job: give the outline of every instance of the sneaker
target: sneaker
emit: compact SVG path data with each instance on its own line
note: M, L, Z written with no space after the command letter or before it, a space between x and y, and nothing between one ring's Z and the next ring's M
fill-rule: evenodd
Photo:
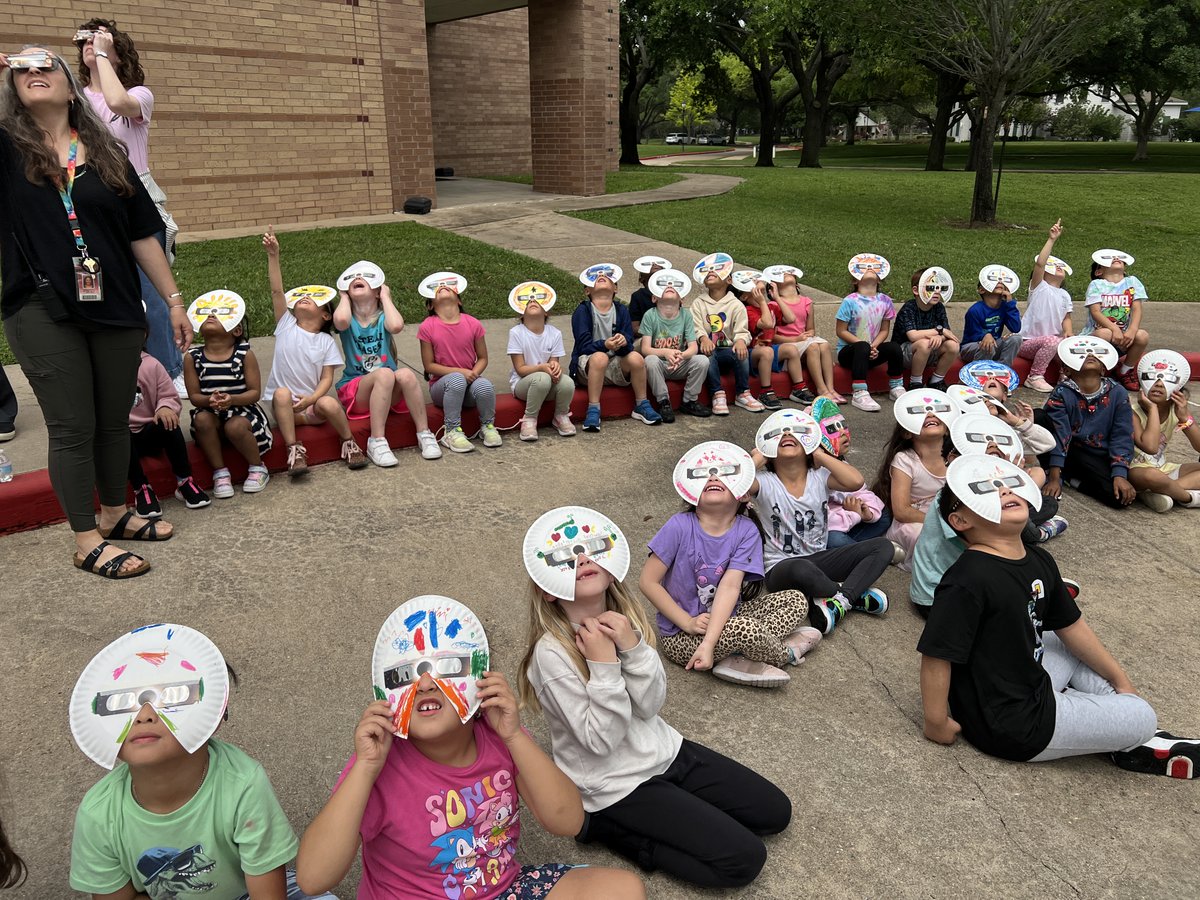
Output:
M380 437L368 437L366 455L373 464L382 467L392 467L398 465L398 460L388 445L386 438Z
M768 390L760 393L758 400L765 409L773 411L781 409L782 405L776 394L773 390Z
M350 439L343 442L341 449L341 458L345 460L349 469L354 470L364 469L368 464L368 460L360 447L355 440Z
M872 412L878 412L881 408L877 402L873 399L868 391L862 390L854 391L851 402L852 406L861 410Z
M734 683L763 688L779 687L790 681L790 675L781 669L762 662L749 660L739 655L732 655L715 664L712 671L716 678Z
M805 405L810 405L815 402L816 396L806 387L800 387L792 390L789 396L789 400Z
M1200 776L1200 741L1182 739L1164 731L1157 731L1151 740L1130 751L1118 751L1111 754L1112 761L1120 768L1145 774L1153 774L1182 779L1192 779Z
M670 401L669 397L658 402L658 412L663 423L670 424L675 422L675 414Z
M893 549L894 547L891 563L893 565L899 565L903 563L907 556L906 550L898 542L892 541Z
M188 509L196 509L209 506L211 501L208 495L196 485L192 477L189 477L183 481L178 483L174 498L183 502Z
M851 602L851 608L855 610L878 616L883 615L889 607L889 602L886 594L880 589L872 587L859 598Z
M1168 495L1150 491L1143 491L1138 493L1137 498L1146 506L1157 513L1165 513L1172 509L1174 505L1174 500Z
M729 409L725 392L723 391L716 391L712 397L712 414L720 416L729 415Z
M807 626L798 629L788 636L784 641L792 656L789 664L796 665L804 661L805 655L813 649L823 638L822 632L815 628Z
M1068 526L1068 521L1062 516L1055 515L1050 519L1038 526L1039 536L1038 543L1044 543L1064 532Z
M761 413L765 411L764 405L748 391L744 391L735 398L735 405L755 413Z
M136 515L144 519L155 519L162 517L162 510L161 505L155 493L148 483L134 490L135 511Z
M696 400L685 400L680 403L679 411L697 418L708 418L713 414L712 410L707 407L702 405Z
M840 601L833 599L817 599L810 605L809 618L812 625L826 635L832 632L836 626L845 616L847 611Z
M631 414L631 418L651 426L662 424L663 419L646 398L636 402L633 410Z
M265 468L260 466L256 467L251 467L243 486L243 493L257 493L263 491L267 485L270 478L269 474Z
M173 387L178 395L181 399L188 399L189 396L183 374L181 373L172 380Z
M234 496L231 477L227 469L218 474L214 474L213 485L213 496L219 499L228 499Z
M1053 386L1049 384L1043 376L1038 376L1034 375L1029 377L1025 383L1026 387L1040 393L1049 393L1053 391Z
M0 424L0 443L1 443L13 440L16 437L17 431L14 425L10 423L8 424Z
M1080 584L1072 579L1063 577L1062 580L1072 600L1076 600L1081 592L1081 588Z
M599 432L601 427L600 410L600 405L589 405L583 422L582 427L585 432Z
M555 415L552 420L553 427L555 428L560 436L575 436L577 432L575 427L571 420L569 412L559 415Z
M1181 501L1177 504L1182 508L1200 508L1200 490L1189 490L1189 501Z
M483 445L488 448L497 448L502 446L502 437L492 421L482 424L480 431Z
M451 429L447 429L443 435L441 442L444 446L456 453L461 453L472 452L475 448L471 442L465 435L460 426Z
M433 460L440 459L443 455L442 451L435 436L431 430L419 431L416 435L422 458L429 460Z
M538 441L538 431L536 419L528 417L522 417L519 424L519 437L521 441L530 442Z
M902 385L889 388L889 396L892 400L896 400L905 394L907 389Z
M1136 370L1132 369L1116 376L1116 380L1129 391L1135 393L1139 391L1140 387Z
M298 442L288 447L288 476L293 477L302 476L308 474L307 455L307 451L303 444Z

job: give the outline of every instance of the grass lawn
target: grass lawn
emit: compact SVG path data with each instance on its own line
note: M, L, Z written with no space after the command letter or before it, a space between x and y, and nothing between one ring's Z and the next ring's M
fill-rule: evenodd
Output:
M971 299L977 271L992 261L1007 264L1026 281L1049 226L1061 215L1066 230L1055 251L1076 269L1066 286L1080 300L1086 287L1091 253L1102 246L1123 249L1137 258L1131 272L1142 278L1152 299L1184 301L1197 298L1179 270L1195 245L1194 207L1200 180L1183 174L1125 175L1107 183L1090 174L1067 175L1008 172L1003 179L999 205L1000 227L966 229L974 175L960 172L937 173L787 168L738 170L747 180L725 195L685 201L571 213L577 217L706 252L725 250L746 265L793 264L805 270L804 282L842 297L849 289L846 261L858 251L883 253L893 265L888 292L901 299L909 295L908 276L917 266L944 265L956 280L955 303ZM694 171L721 171L696 167Z
M616 172L606 173L606 194L613 194L647 190L657 188L680 181L682 176L669 171L649 169L629 165ZM533 179L531 174L515 174L517 175L481 176L490 180L502 181L525 184L532 184Z
M381 265L408 326L414 329L425 316L424 299L416 292L417 285L427 274L444 269L460 272L469 282L464 298L465 310L480 319L512 316L507 300L510 289L523 280L535 279L550 283L561 295L555 313L572 311L581 292L576 277L532 258L413 222L398 223L323 229L279 234L284 287L313 283L334 285L339 274L358 259L369 259ZM179 288L187 301L209 290L226 287L242 295L248 303L251 336L270 334L275 329L267 281L266 260L259 237L251 237L180 244L175 270ZM3 335L0 331L0 364L16 362Z
M675 144L666 144L660 141L656 142L652 141L639 144L639 157L643 158L665 155L687 154L722 150L732 151L737 148L726 145L719 145L715 146L692 144L685 145ZM739 142L745 142L746 138L738 138Z

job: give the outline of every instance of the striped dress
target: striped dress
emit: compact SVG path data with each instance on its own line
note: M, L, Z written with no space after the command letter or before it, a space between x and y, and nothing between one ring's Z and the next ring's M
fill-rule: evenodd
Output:
M231 395L242 393L248 389L245 378L245 358L250 349L248 343L241 343L231 357L223 362L207 359L203 347L191 347L189 351L198 377L201 393L209 395L219 391ZM248 418L260 452L264 454L272 448L273 434L266 415L262 408L256 403L247 405L233 406L224 411L206 410L216 416L223 424L236 415ZM191 412L193 439L195 438L195 418L199 410L193 408Z

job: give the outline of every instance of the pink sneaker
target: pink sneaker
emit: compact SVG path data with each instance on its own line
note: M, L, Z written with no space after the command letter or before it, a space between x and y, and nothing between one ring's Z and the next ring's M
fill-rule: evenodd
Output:
M740 407L752 412L759 413L765 411L765 406L747 390L735 398L735 404Z
M794 658L790 663L794 665L802 662L806 654L810 651L822 640L823 636L821 631L810 626L804 626L787 637L784 642L793 652Z
M764 688L780 687L790 681L790 675L781 669L762 662L749 660L739 655L732 655L716 663L712 671L714 676L719 679L749 686Z
M1053 386L1050 385L1043 376L1038 376L1034 375L1029 377L1025 383L1026 387L1040 393L1049 393L1053 391Z
M532 442L538 440L537 425L536 419L523 417L520 422L520 429L519 436L521 441Z
M560 436L573 436L577 434L576 429L571 420L569 413L553 416L552 423Z
M712 410L713 414L722 416L729 415L729 407L726 399L726 395L724 391L718 391L713 394L712 401Z

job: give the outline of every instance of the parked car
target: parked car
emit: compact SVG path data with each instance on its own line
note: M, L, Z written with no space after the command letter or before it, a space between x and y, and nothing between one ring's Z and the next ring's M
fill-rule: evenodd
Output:
M702 145L708 145L712 140L712 136L707 134L702 134L697 137L696 143Z
M665 143L670 144L685 144L689 141L687 135L683 133L669 133L665 139Z

